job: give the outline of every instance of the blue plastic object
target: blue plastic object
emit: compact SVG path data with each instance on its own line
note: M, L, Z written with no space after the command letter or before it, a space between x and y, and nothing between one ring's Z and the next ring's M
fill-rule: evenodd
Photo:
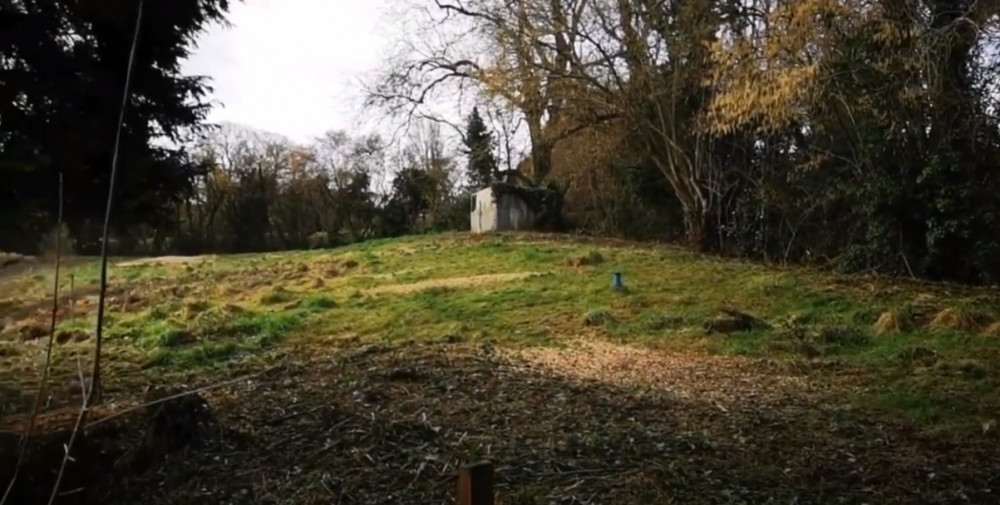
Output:
M623 287L622 272L615 272L613 275L613 288L620 291Z

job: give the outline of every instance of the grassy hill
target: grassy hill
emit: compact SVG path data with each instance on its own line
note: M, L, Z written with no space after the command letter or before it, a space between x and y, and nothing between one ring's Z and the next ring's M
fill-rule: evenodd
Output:
M107 395L115 405L135 404L146 385L168 384L202 385L280 364L281 368L264 393L230 391L212 401L222 417L235 421L308 404L314 414L331 405L359 405L357 395L376 395L360 403L385 416L376 441L388 455L411 442L393 441L392 427L433 411L451 437L446 449L417 444L436 458L509 457L510 479L501 489L527 504L544 498L559 483L593 472L599 496L643 503L692 493L686 502L723 503L799 496L803 503L826 503L816 496L896 502L935 500L959 487L969 496L994 498L988 475L1000 465L984 448L994 445L1000 344L998 293L992 290L853 277L703 257L673 248L538 235L473 236L454 234L372 242L330 251L118 261L112 266L106 351ZM0 391L7 414L27 411L38 379L49 315L52 270L41 265L0 276ZM74 406L73 378L90 362L97 286L96 262L80 259L64 270L55 353L54 405ZM916 496L879 480L894 478L883 462L893 459L912 472ZM616 471L599 453L625 451L617 463L659 460L658 466ZM297 432L317 431L329 417L302 414ZM600 482L623 471L633 484L609 487ZM927 458L936 458L938 481L926 481ZM948 455L931 455L934 443L954 444ZM963 458L977 467L950 468L947 458ZM612 288L612 273L622 272L625 290ZM7 415L6 429L15 429L24 416ZM416 461L397 469L412 480ZM283 485L316 486L290 477ZM671 458L694 466L666 468ZM816 472L849 472L824 480ZM534 457L512 446L535 446ZM376 459L352 464L376 468ZM480 432L479 438L458 437L463 432ZM664 450L686 455L661 458ZM634 485L649 481L668 486Z

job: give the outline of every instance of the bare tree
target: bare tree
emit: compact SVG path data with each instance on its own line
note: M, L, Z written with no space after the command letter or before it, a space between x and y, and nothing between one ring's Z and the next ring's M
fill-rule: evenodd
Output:
M693 242L706 243L723 188L723 178L712 148L716 138L698 128L698 119L709 91L701 84L710 59L709 48L721 23L719 0L692 0L681 4L650 0L490 0L476 3L457 0L434 0L432 6L425 1L426 29L436 28L477 40L478 54L459 54L455 39L440 39L444 44L434 47L424 31L423 51L412 53L415 57L398 59L369 94L369 105L378 105L393 113L415 114L437 88L453 81L478 86L482 93L519 111L529 135L531 172L537 180L551 173L553 148L560 141L596 123L623 117L636 129L638 139L677 194L685 210L685 221Z
M572 53L586 0L552 0L545 5L529 0L488 0L480 2L466 2L459 0L434 0L432 5L425 1L414 11L422 14L424 23L419 32L419 39L405 44L403 53L390 60L379 80L368 87L366 105L406 119L435 117L428 110L430 103L448 90L462 94L470 89L519 113L528 130L533 174L539 180L545 178L551 170L552 147L565 133L555 131L568 102L568 79L563 78L579 60Z

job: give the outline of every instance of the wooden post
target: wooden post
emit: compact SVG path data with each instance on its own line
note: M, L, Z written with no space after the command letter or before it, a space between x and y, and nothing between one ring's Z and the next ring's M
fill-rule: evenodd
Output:
M494 505L494 466L489 462L481 462L461 467L459 471L457 501L457 505Z
M73 273L69 274L70 286L70 292L69 299L70 318L71 322L75 322L75 278Z

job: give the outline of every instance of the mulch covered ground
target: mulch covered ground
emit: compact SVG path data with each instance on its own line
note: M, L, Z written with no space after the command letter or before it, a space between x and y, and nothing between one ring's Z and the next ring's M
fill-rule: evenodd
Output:
M442 504L453 499L456 466L488 458L497 466L499 504L529 504L778 503L1000 503L1000 456L992 439L944 442L903 424L849 408L844 392L865 386L863 378L840 371L834 384L828 371L773 362L650 351L592 342L556 349L503 349L462 344L351 347L282 358L280 365L250 379L204 392L210 414L197 416L197 429L185 424L183 410L143 409L103 424L90 439L92 470L63 502L173 504ZM198 410L200 404L192 398L187 408Z

